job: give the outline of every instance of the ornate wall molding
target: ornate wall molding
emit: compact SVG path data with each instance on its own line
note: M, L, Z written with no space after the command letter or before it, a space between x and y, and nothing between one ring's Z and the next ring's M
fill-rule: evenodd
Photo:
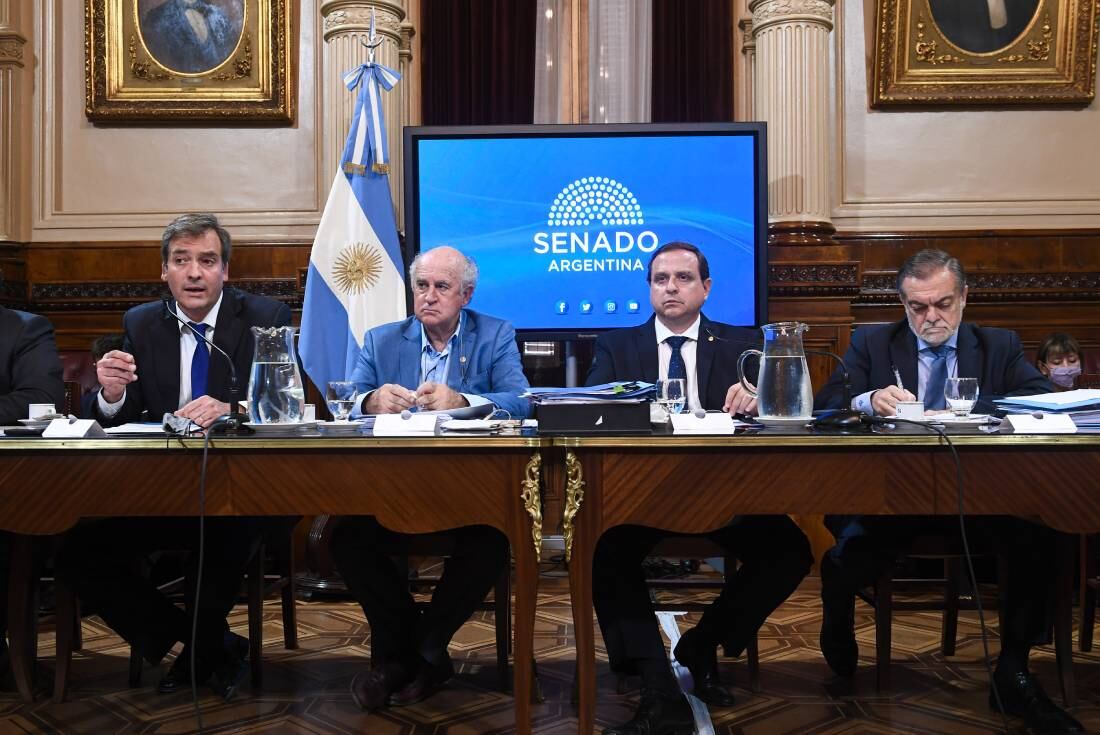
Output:
M802 297L810 296L829 297L857 297L860 292L860 264L854 261L833 263L794 262L790 263L776 262L769 264L768 275L768 288L770 296Z
M36 283L31 287L30 306L36 309L47 309L51 311L94 311L108 309L125 309L170 295L166 285L159 281L59 283ZM270 297L285 303L293 309L301 308L303 295L297 278L287 279L235 279L229 285L247 292Z
M1091 301L1100 298L1100 272L1080 272L1076 273L1058 272L980 272L967 274L969 290L967 302L989 303L1038 299L1062 301ZM862 304L895 303L898 298L896 287L896 272L870 272L864 274L857 299L854 303Z
M27 40L21 35L17 33L9 31L0 31L0 66L5 65L23 66L23 47Z

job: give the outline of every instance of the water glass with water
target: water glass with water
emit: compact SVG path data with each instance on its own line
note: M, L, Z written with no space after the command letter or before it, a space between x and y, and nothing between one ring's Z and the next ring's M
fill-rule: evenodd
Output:
M331 381L327 383L326 400L328 407L336 421L347 421L359 397L356 383L349 381Z
M950 377L946 379L944 391L947 404L955 416L964 417L969 415L978 398L979 392L978 378L968 377Z
M686 402L686 387L684 379L666 379L657 383L657 401L666 411L669 415L682 413Z

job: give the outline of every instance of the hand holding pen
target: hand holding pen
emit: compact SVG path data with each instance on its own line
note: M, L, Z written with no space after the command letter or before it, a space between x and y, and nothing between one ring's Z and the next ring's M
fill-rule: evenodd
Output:
M896 366L892 367L895 379L895 384L884 387L873 394L871 400L872 407L876 415L887 416L896 415L897 403L903 401L908 402L917 401L916 395L905 389L899 371Z

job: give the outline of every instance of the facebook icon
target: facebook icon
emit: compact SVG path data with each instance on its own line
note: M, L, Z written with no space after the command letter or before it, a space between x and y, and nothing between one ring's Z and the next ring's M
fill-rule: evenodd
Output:
M566 314L568 311L568 306L567 302L563 300L558 300L555 305L555 310L557 314L562 315Z

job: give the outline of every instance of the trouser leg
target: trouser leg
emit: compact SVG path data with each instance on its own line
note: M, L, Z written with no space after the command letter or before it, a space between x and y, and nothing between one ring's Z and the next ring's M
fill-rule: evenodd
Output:
M722 642L732 655L740 655L770 614L795 590L812 566L813 558L809 542L804 533L788 516L739 516L730 525L707 535L740 560L737 571L726 569L726 582L721 593L705 610L696 627L706 644L716 646Z

